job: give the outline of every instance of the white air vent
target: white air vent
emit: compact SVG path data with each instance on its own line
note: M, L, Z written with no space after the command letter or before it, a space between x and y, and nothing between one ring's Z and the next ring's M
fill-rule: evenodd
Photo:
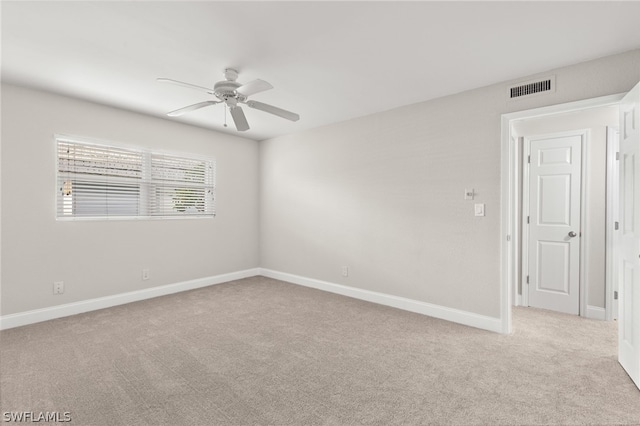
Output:
M520 99L536 95L551 93L555 92L555 76L551 76L540 79L523 82L517 84L509 87L507 91L507 95L509 100Z

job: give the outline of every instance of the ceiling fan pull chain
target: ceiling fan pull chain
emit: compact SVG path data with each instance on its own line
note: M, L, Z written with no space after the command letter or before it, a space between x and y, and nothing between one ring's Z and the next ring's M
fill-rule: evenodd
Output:
M227 108L226 103L223 108L224 110L224 126L226 129L227 125Z

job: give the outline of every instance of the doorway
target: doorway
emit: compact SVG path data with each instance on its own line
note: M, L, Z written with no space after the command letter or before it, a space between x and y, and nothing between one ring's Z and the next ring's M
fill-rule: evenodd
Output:
M619 242L613 247L618 267L617 278L619 282L618 315L619 340L618 351L618 361L636 385L640 388L640 327L636 327L640 320L640 281L640 260L638 260L638 249L640 242L640 187L637 183L638 171L640 169L640 82L628 93L502 115L502 158L501 199L502 203L501 230L505 233L501 246L501 316L503 332L511 333L511 307L516 298L513 287L518 270L518 260L521 255L521 247L518 240L522 227L518 222L518 200L520 196L521 172L522 167L518 160L519 149L513 134L513 123L527 118L550 116L557 114L592 110L597 107L619 106L619 180L620 186L617 192L620 198L619 219ZM611 221L610 215L606 220Z
M527 131L514 129L514 123L535 123L535 120L548 119L557 122L563 122L563 118L577 116L582 113L592 111L597 108L610 107L617 108L624 95L619 94L530 110L506 114L502 116L502 152L501 229L502 233L501 306L502 332L511 333L511 306L522 305L523 276L522 251L523 227L522 219L523 181L523 166L524 136ZM581 301L587 299L583 311L586 315L589 296L600 297L594 292L589 292L587 286L580 296ZM549 128L545 131L527 132L531 135L557 133L568 129ZM606 319L606 307L591 312L600 319ZM581 253L581 265L589 264L589 253ZM604 234L605 224L609 219L605 218L600 230ZM582 271L582 276L589 276L590 270ZM606 153L602 157L606 168ZM600 183L606 187L606 179ZM588 222L597 222L593 217ZM590 181L585 182L581 185L588 185ZM583 238L589 238L583 232ZM603 291L603 300L607 291ZM581 203L589 202L588 193L587 200Z
M511 131L519 140L524 161L520 161L522 172L520 181L522 195L521 208L521 243L516 255L522 257L521 270L514 287L515 305L538 307L600 320L607 320L607 275L613 266L607 256L607 224L609 209L606 198L612 195L607 185L616 179L610 172L610 156L616 152L608 150L609 129L617 127L619 113L617 105L607 105L567 112L559 112L539 117L527 117L511 122Z

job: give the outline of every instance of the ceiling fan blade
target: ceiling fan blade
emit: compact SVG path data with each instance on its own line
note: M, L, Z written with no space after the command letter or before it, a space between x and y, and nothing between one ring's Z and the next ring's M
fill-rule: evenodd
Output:
M166 114L169 116L179 116L184 114L201 108L220 103L220 101L206 101L198 103L185 107L170 112Z
M267 104L255 101L247 101L246 103L249 107L273 114L280 117L293 121L298 121L300 117L298 114L289 111Z
M273 87L271 84L263 80L257 79L245 84L237 88L235 91L246 97L248 97L254 94L268 90L272 89Z
M185 87L203 91L210 94L214 94L214 90L200 86L195 85L171 79L165 78L157 78L158 83L159 82L166 82L171 83Z
M230 112L236 127L237 131L245 131L249 129L249 126L244 113L241 107L237 106L230 107Z

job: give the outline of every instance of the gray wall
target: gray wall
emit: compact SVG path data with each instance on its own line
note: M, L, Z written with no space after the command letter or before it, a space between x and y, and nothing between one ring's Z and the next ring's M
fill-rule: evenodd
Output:
M508 103L504 83L259 143L233 136L51 94L6 85L2 85L2 127L1 190L2 315L10 314L258 267L390 294L498 318L499 311L500 114L627 91L640 79L640 50L552 71L557 76L557 93ZM217 161L217 217L211 220L55 221L55 157L53 136L56 132L176 151L213 155ZM473 217L473 202L486 203L486 217ZM66 294L52 296L52 282L64 280ZM463 200L463 189L473 187L477 194L475 201ZM140 281L141 268L150 268L152 280ZM340 274L342 265L350 266L350 276L344 279Z
M4 315L206 277L258 267L258 187L257 180L259 153L257 142L160 119L55 95L3 84L2 92L2 311ZM171 151L209 155L217 160L217 217L213 219L55 221L55 153L53 135L57 133L76 135ZM52 295L53 281L65 281L64 295ZM150 268L150 281L141 281L141 268Z
M541 75L556 74L557 93L515 101L506 100L506 83L462 93L304 132L263 141L260 145L260 265L269 269L407 298L493 317L500 317L500 116L505 113L628 91L640 80L640 50L629 52L552 71ZM486 203L486 217L473 217L473 203ZM464 188L475 188L477 195L474 201L463 200ZM341 277L341 265L350 266L350 277Z

